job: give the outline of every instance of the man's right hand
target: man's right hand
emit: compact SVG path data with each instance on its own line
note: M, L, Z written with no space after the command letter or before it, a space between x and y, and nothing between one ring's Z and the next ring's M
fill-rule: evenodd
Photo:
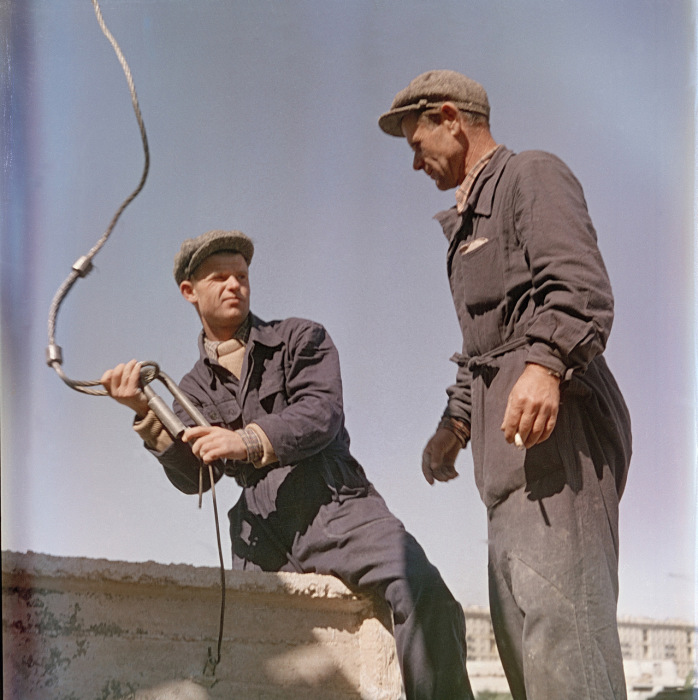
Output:
M455 460L461 448L461 444L453 432L445 428L439 428L428 442L423 452L422 461L422 471L428 483L432 485L435 480L445 482L457 477L458 473L455 468Z
M134 359L125 364L120 364L104 373L100 381L110 396L120 403L132 409L139 419L144 419L149 410L147 400L140 386L140 374L141 364Z

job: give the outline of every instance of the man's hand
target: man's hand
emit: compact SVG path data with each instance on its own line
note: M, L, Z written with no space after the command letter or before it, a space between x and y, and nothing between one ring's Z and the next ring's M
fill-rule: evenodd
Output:
M551 374L547 368L532 363L527 365L511 391L508 400L501 428L508 443L513 443L517 432L521 437L525 447L529 448L548 439L556 424L560 401L559 378Z
M141 364L134 359L125 364L120 364L104 373L100 381L110 396L120 403L132 409L141 420L147 415L149 409L147 400L140 386L140 374Z
M432 485L435 480L445 482L457 477L458 473L454 466L457 455L461 448L461 444L453 432L445 428L439 428L428 442L423 452L422 461L422 471L428 483Z
M216 426L195 426L186 430L182 437L182 442L191 443L192 453L207 464L220 459L247 460L247 449L241 437L235 432L229 429Z

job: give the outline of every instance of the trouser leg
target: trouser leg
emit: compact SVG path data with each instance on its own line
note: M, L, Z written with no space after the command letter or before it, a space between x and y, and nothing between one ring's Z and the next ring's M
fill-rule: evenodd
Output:
M388 509L383 500L374 490L369 495L323 506L315 522L294 548L294 557L301 562L305 570L336 575L352 588L376 593L384 598L392 611L396 644L407 700L464 700L473 698L466 668L465 623L462 606L455 600L436 569L428 560L422 548Z
M496 640L515 700L546 700L553 698L573 697L577 700L620 700L626 697L622 660L616 620L617 582L617 497L609 474L598 480L592 467L583 471L583 486L575 492L567 485L563 470L550 474L526 488L517 490L489 511L491 609Z
M526 693L523 674L523 636L524 616L517 604L506 576L506 568L497 565L496 549L490 541L490 550L488 566L489 576L489 590L490 612L496 642L499 654L511 692L513 700L526 700Z

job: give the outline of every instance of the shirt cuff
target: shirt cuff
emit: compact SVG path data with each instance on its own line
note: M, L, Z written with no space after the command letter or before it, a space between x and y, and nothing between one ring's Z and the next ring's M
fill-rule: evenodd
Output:
M247 448L248 456L246 461L251 463L257 468L261 468L278 461L272 445L264 431L257 425L252 423L244 428L236 431L240 436Z
M448 415L444 415L439 422L438 428L447 429L455 435L461 444L461 448L465 448L470 438L470 426L465 421Z
M162 452L173 443L173 440L153 411L149 410L145 417L141 420L135 419L133 424L133 428L149 448L158 452Z
M564 381L570 378L575 368L569 368L555 352L545 343L538 342L531 345L530 349L526 358L526 364L537 364L549 370L554 375Z

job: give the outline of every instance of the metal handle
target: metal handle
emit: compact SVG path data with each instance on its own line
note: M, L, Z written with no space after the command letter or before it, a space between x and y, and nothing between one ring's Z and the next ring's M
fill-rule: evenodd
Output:
M161 371L157 363L150 361L142 363L140 374L140 383L148 402L148 406L155 414L173 439L179 439L187 428L150 385L156 379L160 380L197 425L204 426L210 426L210 424L200 411L182 391L176 383L167 375Z

